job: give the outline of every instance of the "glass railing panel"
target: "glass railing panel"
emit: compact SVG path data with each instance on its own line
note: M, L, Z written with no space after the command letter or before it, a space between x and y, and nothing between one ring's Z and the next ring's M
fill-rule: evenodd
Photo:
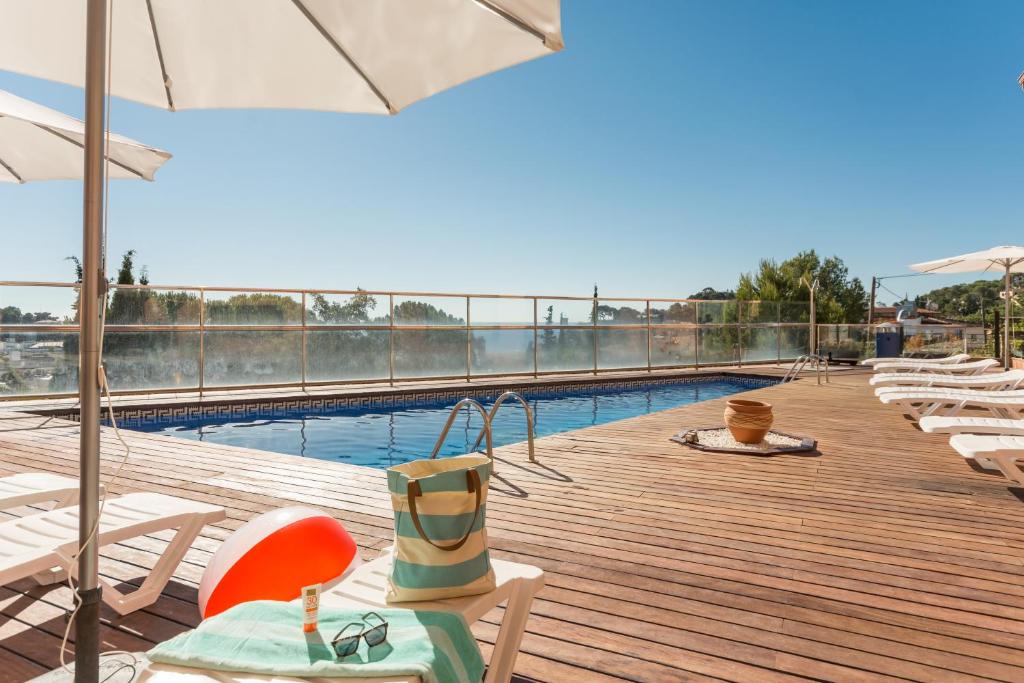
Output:
M738 322L739 306L739 302L730 300L731 301L701 301L697 303L697 321L702 324L732 324Z
M467 372L467 334L465 330L395 330L394 335L394 373L397 378L464 376Z
M335 381L339 383L355 380L385 379L389 378L390 332L386 330L309 330L306 336L306 379L311 382L326 382Z
M302 331L208 331L204 333L205 378L203 384L207 387L242 385L260 385L284 383L296 383L301 381L301 353Z
M698 333L699 345L699 363L704 364L736 363L739 357L739 329L734 326L706 326L700 328Z
M767 326L763 327L743 327L741 341L742 359L744 363L772 361L777 361L779 356L779 330L777 326Z
M424 296L409 297L403 296L394 296L394 318L395 325L423 326L466 326L467 302L466 297L446 297Z
M780 302L780 323L810 323L810 306L808 302Z
M794 325L790 326L784 325L779 328L780 342L780 356L783 361L787 360L791 361L810 352L809 346L810 342L810 330L808 325Z
M963 329L944 326L935 326L931 328L920 326L904 326L903 331L903 354L909 356L941 355L942 356L962 352L964 347ZM1011 339L1011 344L1017 340Z
M592 370L594 365L594 344L593 329L552 329L540 329L538 340L538 363L540 372Z
M512 373L532 373L534 369L534 330L503 329L505 330L473 330L471 340L471 367L473 375Z
M631 301L599 300L597 308L597 315L598 325L646 325L647 321L646 301Z
M0 332L0 396L9 396L77 392L78 356L78 332L61 331L45 332L20 332L7 329Z
M198 325L200 321L201 298L198 291L180 290L166 290L114 287L110 294L105 323L112 326L121 325Z
M534 300L525 298L510 298L472 297L470 301L470 321L472 326L518 326L527 325L532 326L534 322Z
M597 330L598 338L598 369L613 369L642 368L647 366L648 359L647 340L647 328L637 330L625 329L601 329Z
M652 324L690 324L696 322L697 306L696 302L682 301L680 302L651 302L651 306L650 315Z
M390 325L390 304L388 295L370 294L363 292L344 294L311 292L306 294L306 324L310 326L325 325L383 326Z
M831 325L819 325L817 329L819 354L829 356L834 360L857 361L874 356L875 346L874 336L868 325Z
M77 289L68 287L17 286L0 286L0 326L33 325L76 325L78 293Z
M542 326L553 325L560 326L579 325L592 325L594 313L594 299L538 299L538 324Z
M104 339L103 362L111 389L117 391L137 391L163 389L195 389L199 387L200 333L196 331L140 331L136 332L107 332Z
M205 325L301 325L303 317L301 295L297 293L237 292L214 292L206 291L205 296Z
M651 365L657 367L694 365L696 361L697 327L654 327L651 331Z
M773 324L779 322L779 315L780 305L778 302L766 301L739 301L740 309L740 320L745 324Z

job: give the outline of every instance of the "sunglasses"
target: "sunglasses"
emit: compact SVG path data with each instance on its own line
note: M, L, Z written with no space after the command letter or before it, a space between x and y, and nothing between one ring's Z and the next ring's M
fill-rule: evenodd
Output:
M365 639L368 646L373 647L385 642L387 638L388 623L379 615L373 611L362 615L362 622L352 622L340 630L331 643L337 657L342 658L355 654L358 649L360 638ZM380 623L369 625L372 618ZM353 627L357 628L359 632L353 632Z

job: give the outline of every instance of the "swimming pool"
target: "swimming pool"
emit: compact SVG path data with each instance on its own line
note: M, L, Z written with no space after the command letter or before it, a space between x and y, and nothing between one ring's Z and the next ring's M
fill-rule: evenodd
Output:
M238 416L153 416L121 419L121 425L132 430L379 468L429 456L455 400L412 400L403 404L400 396L394 403L351 407L280 407ZM726 377L624 386L591 386L554 390L541 387L518 390L526 397L534 414L535 433L538 437L605 423L731 394L774 383L767 379ZM456 420L440 453L445 456L466 453L472 448L483 421L477 412L467 409ZM494 447L525 440L525 421L521 405L511 400L503 405L493 422ZM488 408L499 392L478 398Z

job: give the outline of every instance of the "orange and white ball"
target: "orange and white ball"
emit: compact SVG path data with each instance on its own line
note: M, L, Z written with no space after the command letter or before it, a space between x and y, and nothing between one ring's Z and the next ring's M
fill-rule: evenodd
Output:
M201 615L204 619L224 611L240 603L255 600L291 600L299 597L302 587L318 583L327 584L343 576L361 563L356 544L339 521L320 511L296 506L267 512L249 521L229 537L214 554L200 582L198 602Z

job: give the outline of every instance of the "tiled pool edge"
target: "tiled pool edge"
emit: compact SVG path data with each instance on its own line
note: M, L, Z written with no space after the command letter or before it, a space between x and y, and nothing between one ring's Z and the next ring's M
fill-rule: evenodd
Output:
M453 403L462 398L493 399L505 391L516 391L528 398L560 394L570 392L577 394L601 393L613 389L625 390L657 385L705 383L719 381L731 381L753 389L777 385L779 377L728 371L716 373L686 374L657 377L641 377L617 379L584 378L546 383L503 382L476 387L410 388L399 391L363 392L349 394L250 398L225 396L214 401L149 404L143 406L115 405L114 412L119 421L163 419L170 420L208 418L237 418L300 411L316 414L351 408L408 407ZM78 409L57 408L29 412L75 421L79 420Z

